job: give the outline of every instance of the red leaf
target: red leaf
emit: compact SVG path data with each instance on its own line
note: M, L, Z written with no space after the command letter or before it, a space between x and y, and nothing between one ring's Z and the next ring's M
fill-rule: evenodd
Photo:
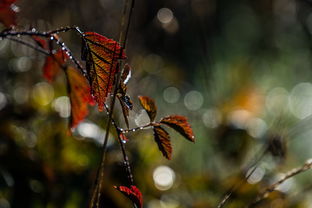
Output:
M122 193L132 201L138 208L142 208L143 206L143 199L142 194L138 188L135 186L133 185L129 187L131 188L124 186L115 186L113 187Z
M52 81L53 81L61 70L61 66L65 63L68 58L68 57L64 51L60 49L57 52L51 55L47 56L45 63L43 67L43 74L46 79L51 82Z
M111 93L114 81L115 73L119 70L117 69L118 63L118 59L125 59L126 57L124 52L119 43L111 39L109 39L99 34L92 32L84 32L83 35L83 44L82 59L86 61L86 66L89 82L91 86L91 91L95 99L98 104L98 110L102 111L107 97L109 93Z
M0 0L0 22L2 22L5 26L6 27L10 28L8 27L16 26L16 11L15 11L12 9L14 5L11 5L16 1L14 0Z
M146 96L140 96L138 97L142 106L146 111L147 112L149 117L151 121L154 121L155 118L157 113L157 107L153 99L150 98Z
M66 72L69 90L69 94L71 105L71 113L70 126L71 128L75 128L88 114L88 104L92 104L93 100L91 96L90 89L89 85L85 77L78 71L74 68L72 67L68 67Z
M161 119L160 123L165 124L170 127L174 129L182 135L187 139L193 142L195 142L194 134L190 125L187 121L187 118L183 116L177 115L172 115Z
M158 126L154 126L153 128L154 132L154 138L157 144L159 149L162 153L164 157L165 157L169 160L171 159L172 149L170 140L170 136L169 135L162 127Z

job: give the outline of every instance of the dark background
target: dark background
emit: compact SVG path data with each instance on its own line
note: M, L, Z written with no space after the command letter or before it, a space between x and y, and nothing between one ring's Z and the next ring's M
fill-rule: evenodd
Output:
M269 149L248 182L235 191L228 207L244 207L254 200L257 193L279 178L281 174L301 165L312 156L311 145L312 84L311 51L312 14L311 10L312 2L308 0L240 0L236 1L214 0L136 0L126 52L134 73L127 89L134 102L134 109L130 114L130 123L132 127L146 123L146 114L142 111L137 99L137 95L146 95L155 99L158 106L158 118L171 114L180 114L188 117L196 137L196 144L189 143L178 134L170 130L173 146L173 159L169 161L162 157L153 139L151 129L128 135L130 140L126 145L134 175L135 182L144 195L144 208L216 207L225 192L234 184L238 184L246 173L248 165L261 154L263 146L269 145ZM70 137L67 133L68 111L64 75L51 84L42 78L43 56L23 46L1 39L0 48L0 208L19 207L67 207L86 207L100 157L100 143L103 138L106 114L97 112L93 107L89 116ZM92 1L74 0L20 0L15 3L19 6L18 21L21 30L35 27L42 32L64 26L79 26L82 31L93 31L117 40L119 35L122 8L124 2L120 0L96 0ZM311 173L307 172L289 180L258 207L311 207ZM131 203L112 187L127 182L118 145L112 133L109 144L105 172L105 207L131 207ZM75 31L60 35L79 60L81 42ZM118 107L115 119L124 127L123 119Z

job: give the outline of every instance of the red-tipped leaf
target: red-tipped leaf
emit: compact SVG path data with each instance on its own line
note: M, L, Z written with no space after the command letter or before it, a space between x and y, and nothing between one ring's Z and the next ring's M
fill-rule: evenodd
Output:
M126 57L124 52L119 43L111 39L109 39L99 34L92 32L85 32L82 37L83 41L82 55L82 59L86 61L86 68L91 89L93 95L95 100L98 104L98 108L101 112L103 110L104 106L107 96L111 93L114 81L115 75L118 70L118 59L125 59Z
M133 185L129 187L131 188L124 186L115 186L113 187L122 193L127 197L139 208L143 208L143 198L142 194L138 188L135 186Z
M163 156L169 160L171 160L172 150L170 139L170 136L167 131L165 131L162 127L158 126L154 126L153 128L154 134L154 138L157 144L160 151L162 152Z
M178 132L188 140L194 142L195 142L195 138L191 127L189 123L187 122L187 118L183 116L177 115L171 115L161 119L160 123L164 124L174 129Z
M91 96L90 89L89 85L86 79L79 71L72 67L68 67L66 72L67 76L68 84L69 90L68 88L71 106L71 111L70 128L75 128L88 114L88 104L93 104L93 100Z
M153 99L146 96L140 96L138 97L142 106L146 111L151 121L154 121L157 113L157 107L154 100Z

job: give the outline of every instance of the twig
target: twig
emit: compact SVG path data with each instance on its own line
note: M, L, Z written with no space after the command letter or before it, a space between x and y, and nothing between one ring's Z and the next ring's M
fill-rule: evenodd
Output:
M295 176L308 170L312 168L312 158L311 158L307 160L302 167L300 167L293 169L285 174L284 176L275 183L266 188L263 192L264 193L259 194L254 202L250 205L247 207L251 207L258 203L269 196L269 194L277 189L277 187L283 183L290 178Z
M52 30L48 32L43 32L37 31L34 27L32 30L28 31L4 31L0 33L0 38L5 38L18 42L45 54L46 55L50 55L49 53L45 53L46 51L21 40L16 39L11 37L30 36L38 36L48 38L51 40L55 40L57 44L61 47L62 51L63 49L69 57L70 59L77 67L85 77L87 76L86 72L83 68L81 64L79 62L73 55L71 51L65 44L65 43L55 36L54 35L62 32L66 32L71 30L75 30L80 34L82 33L78 27L74 27L68 26L69 27L64 27L54 30Z
M137 131L140 130L142 130L152 126L153 124L151 123L150 123L146 124L146 125L133 128L129 129L125 129L119 128L119 130L122 131L120 132L124 134Z

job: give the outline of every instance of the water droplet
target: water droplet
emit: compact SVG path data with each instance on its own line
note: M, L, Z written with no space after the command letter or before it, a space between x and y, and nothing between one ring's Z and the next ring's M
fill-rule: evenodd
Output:
M131 130L134 132L137 130L133 129Z
M68 57L71 59L73 59L73 57L71 56Z
M18 39L21 35L19 34L17 35Z
M34 28L31 29L32 32L36 32L36 29Z
M65 43L61 43L62 46L65 46Z
M122 140L122 143L125 144L128 142L126 140Z
M142 127L140 127L140 130L145 129Z
M54 40L54 37L52 36L51 35L50 40Z
M64 50L67 48L63 47L60 49Z

